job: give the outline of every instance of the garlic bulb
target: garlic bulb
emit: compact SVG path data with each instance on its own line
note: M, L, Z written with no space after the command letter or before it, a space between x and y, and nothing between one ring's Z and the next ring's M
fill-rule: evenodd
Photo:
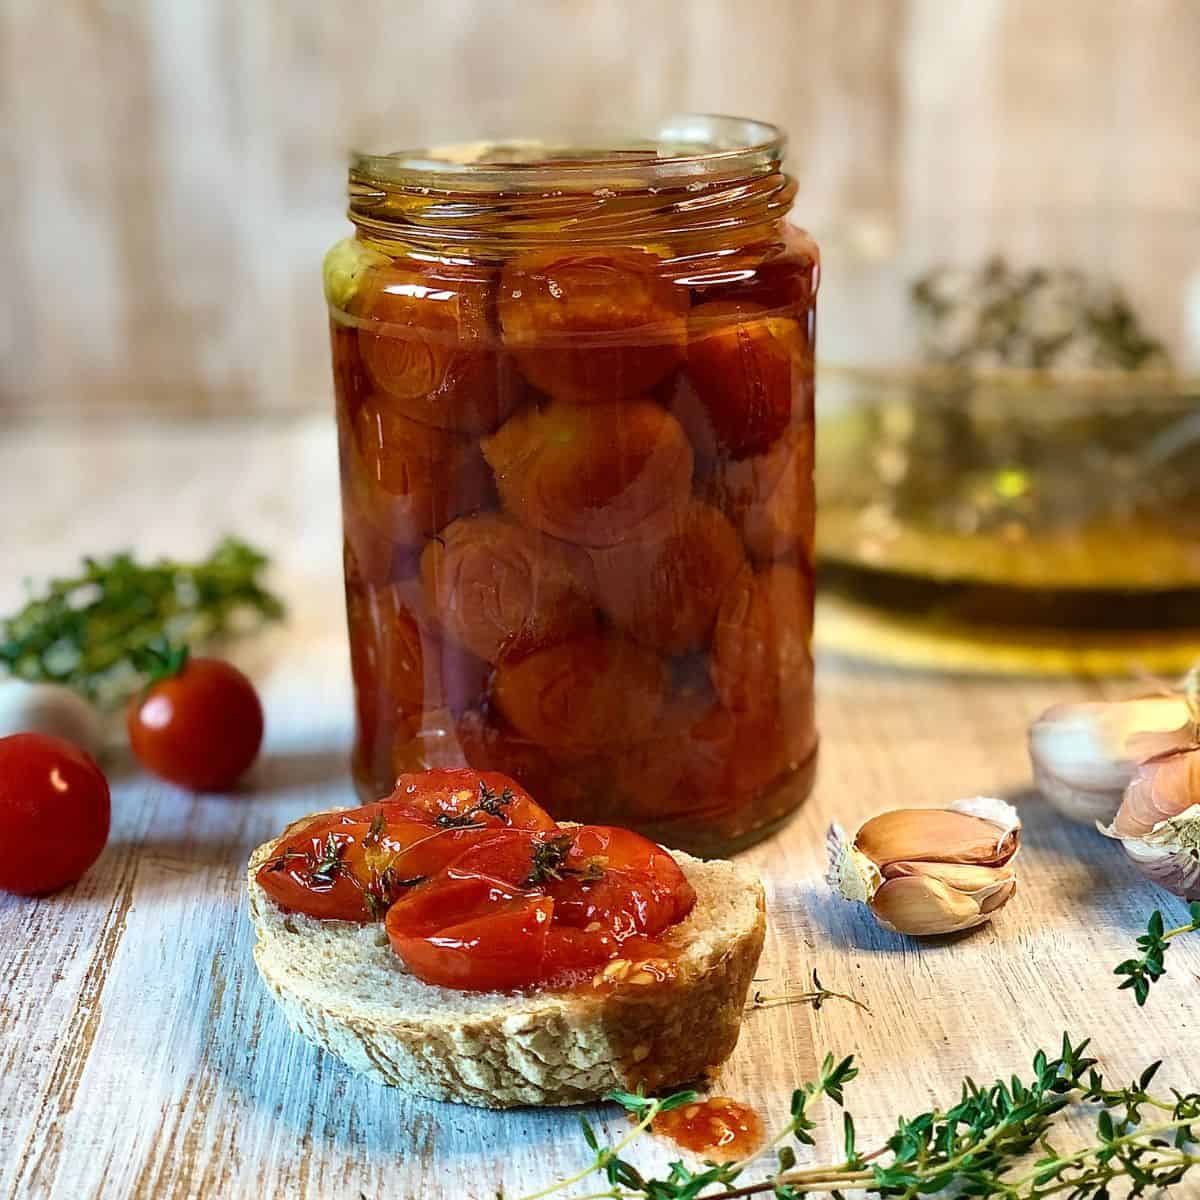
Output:
M15 678L0 679L0 737L23 732L36 732L60 737L75 744L93 756L100 750L103 740L103 726L97 711L90 703L68 688L48 683L34 683Z
M1012 862L1020 846L1020 821L1015 809L1002 800L979 797L957 802L948 809L906 809L886 812L866 822L851 842L838 824L831 826L827 839L830 884L844 899L866 903L880 923L897 933L925 936L958 932L983 924L1011 898L1017 885Z
M1168 890L1187 900L1200 900L1200 745L1160 754L1142 763L1126 791L1120 808L1110 826L1102 829L1105 834L1121 841L1127 855L1150 878Z
M1190 744L1191 738L1191 716L1188 698L1181 693L1110 702L1087 702L1052 706L1029 729L1029 748L1035 783L1043 796L1068 818L1087 823L1112 821L1139 762L1154 755Z

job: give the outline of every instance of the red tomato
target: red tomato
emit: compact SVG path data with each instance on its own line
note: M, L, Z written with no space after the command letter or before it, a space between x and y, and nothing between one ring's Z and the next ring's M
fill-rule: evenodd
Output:
M545 946L553 911L553 901L545 897L516 895L506 899L496 898L466 919L447 924L424 936L409 932L405 900L393 906L387 916L387 933L393 948L420 980L441 986L476 991L511 990L539 979L545 957Z
M263 737L263 712L254 687L242 672L224 661L206 658L188 658L179 672L152 683L131 702L126 719L133 753L146 768L168 781L197 792L228 791L255 760Z
M319 818L281 842L272 858L257 871L257 881L282 908L318 918L362 922L381 919L393 902L435 875L477 841L492 834L478 830L434 827L427 823L387 814L383 805L375 805L371 820L346 820L355 810Z
M22 733L0 739L0 847L0 890L26 895L45 895L79 879L98 857L107 840L110 827L110 792L103 773L86 753L63 739L35 733Z
M473 823L482 823L494 828L508 828L550 831L557 828L556 823L519 784L499 772L479 771L469 768L455 768L403 774L398 777L395 790L386 802L406 807L417 813L427 814L436 820L444 817L458 819L469 815Z
M572 848L567 857L563 877L547 884L547 892L556 899L556 922L583 929L597 921L620 936L654 936L685 917L695 903L695 893L675 860L665 851L647 839L628 830L604 826L584 826L575 831ZM589 871L599 870L599 878L589 880Z

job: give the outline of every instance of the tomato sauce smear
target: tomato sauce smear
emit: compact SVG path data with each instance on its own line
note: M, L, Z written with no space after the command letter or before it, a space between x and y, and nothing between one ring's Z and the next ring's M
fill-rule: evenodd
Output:
M717 1096L687 1104L656 1116L651 1127L653 1131L714 1162L726 1162L747 1157L757 1151L765 1140L763 1120L754 1109L729 1097Z
M663 848L628 830L605 826L560 827L523 788L501 774L463 768L401 775L393 794L375 803L314 817L291 828L255 878L281 908L315 918L363 923L383 920L391 948L422 982L464 990L511 991L540 987L608 990L668 982L675 976L672 948L659 939L691 912L696 895L675 860Z

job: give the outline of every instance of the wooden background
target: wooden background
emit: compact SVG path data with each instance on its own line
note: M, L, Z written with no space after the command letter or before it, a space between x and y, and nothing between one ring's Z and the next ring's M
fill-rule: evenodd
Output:
M568 123L601 112L609 122L636 125L673 110L731 111L777 120L791 131L799 217L835 250L842 235L885 250L896 241L947 245L946 213L973 213L968 242L1031 212L1067 211L1048 231L1078 253L1111 262L1112 219L1164 231L1151 240L1122 238L1119 267L1138 297L1179 341L1179 294L1200 260L1200 3L1191 0L499 0L358 0L352 6L302 0L0 0L0 413L73 414L149 408L172 414L326 407L329 389L318 272L323 250L343 232L344 161L348 146L383 139L396 144L544 128L548 112ZM823 326L826 346L852 350L864 321L828 295Z
M102 857L78 885L40 901L0 895L0 1200L240 1200L483 1200L516 1200L586 1166L580 1111L613 1141L630 1127L612 1107L496 1113L411 1099L361 1078L292 1034L253 968L243 869L251 849L306 813L353 801L347 766L351 704L341 597L335 444L329 423L316 415L252 428L243 422L46 425L0 444L0 512L24 517L4 526L6 554L35 579L72 569L81 555L124 543L135 530L139 551L202 554L220 532L234 528L274 554L274 582L292 607L289 625L236 647L263 695L268 724L264 756L237 795L193 797L140 773L119 753L106 763L114 788L114 832ZM812 1076L825 1052L858 1055L863 1075L847 1091L865 1151L889 1135L898 1116L957 1099L960 1079L1027 1074L1034 1048L1089 1035L1111 1078L1126 1081L1157 1057L1168 1060L1160 1084L1197 1090L1199 935L1178 939L1148 1006L1140 1010L1111 974L1157 904L1180 924L1184 906L1140 878L1117 847L1086 827L1065 824L1029 791L1025 725L1050 702L1117 692L1122 684L965 678L895 671L826 658L817 664L821 762L818 787L793 824L743 857L767 881L769 933L757 985L769 993L804 987L814 966L828 986L866 1001L869 1015L843 1002L753 1011L715 1090L757 1105L773 1129L785 1120L791 1087ZM834 818L851 827L881 808L942 803L981 792L1017 799L1027 824L1017 894L994 924L967 936L918 943L889 934L823 884L825 827ZM662 1168L672 1147L647 1138L635 1161ZM840 1116L823 1108L819 1138L826 1151L838 1143ZM18 572L0 573L0 612L20 598ZM61 483L40 505L26 500L49 477ZM1171 1200L1200 1198L1200 1179L1171 1191ZM573 1198L603 1190L596 1177L567 1193Z

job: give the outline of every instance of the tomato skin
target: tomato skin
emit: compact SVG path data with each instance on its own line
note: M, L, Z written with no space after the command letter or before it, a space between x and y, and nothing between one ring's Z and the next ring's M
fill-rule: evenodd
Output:
M414 974L428 984L473 991L504 991L519 988L541 976L554 905L548 897L515 893L506 896L502 881L474 880L455 881L450 894L443 892L424 897L418 892L409 900L400 901L389 910L386 923L390 944ZM480 901L464 915L458 910L453 924L443 925L451 898L461 902L465 895L479 895ZM440 915L428 913L430 899L440 910ZM413 920L414 912L426 918Z
M230 790L256 758L262 741L264 724L261 703L250 680L232 664L209 658L189 658L179 673L156 681L134 698L127 712L127 729L133 752L144 767L167 781L196 792L220 792Z
M111 808L109 788L103 773L87 753L63 739L41 734L21 733L0 739L0 843L6 850L0 857L0 890L28 896L45 895L78 880L97 858L108 840Z

